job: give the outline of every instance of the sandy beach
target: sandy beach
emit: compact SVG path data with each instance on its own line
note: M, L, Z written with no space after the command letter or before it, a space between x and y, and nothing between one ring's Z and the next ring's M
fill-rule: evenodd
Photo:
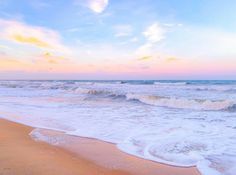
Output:
M75 175L79 174L84 175L125 175L129 174L144 175L199 175L199 173L195 167L191 168L183 168L170 166L157 163L134 157L124 153L119 150L112 144L92 139L81 138L72 136L67 136L68 143L61 144L59 147L50 145L43 142L34 141L29 135L33 128L1 119L0 122L0 175L24 175L29 174L40 175L38 174L51 175L55 174L60 175ZM55 138L56 137L66 136L63 133L55 132L51 132Z
M179 1L173 0L19 0L0 0L0 175L236 175L236 22L235 18L236 0L223 1L197 0Z
M32 128L22 125L4 120L0 120L0 174L3 175L55 175L74 175L78 174L91 175L91 174L98 175L107 175L109 174L114 175L129 174L116 170L111 170L98 166L93 163L78 156L78 157L68 152L56 147L51 146L45 143L40 142L36 142L30 138L29 133L31 132Z

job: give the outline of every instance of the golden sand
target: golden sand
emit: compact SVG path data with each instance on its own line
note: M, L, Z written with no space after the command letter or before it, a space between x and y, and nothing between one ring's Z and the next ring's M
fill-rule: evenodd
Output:
M34 141L29 135L33 128L12 122L0 119L0 175L109 175L126 175L130 174L135 175L199 175L199 173L195 167L191 168L184 168L169 166L138 158L124 153L117 149L115 145L108 143L92 139L81 138L72 136L65 136L68 141L58 147L41 142ZM64 133L57 132L52 133L59 137Z

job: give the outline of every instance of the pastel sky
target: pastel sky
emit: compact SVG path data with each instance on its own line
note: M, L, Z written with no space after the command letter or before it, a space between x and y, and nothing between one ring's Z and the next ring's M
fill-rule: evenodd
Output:
M0 79L236 79L236 0L111 0L0 0Z

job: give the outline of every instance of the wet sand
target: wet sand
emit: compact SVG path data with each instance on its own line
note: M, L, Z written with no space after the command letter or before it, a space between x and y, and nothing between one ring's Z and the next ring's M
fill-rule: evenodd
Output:
M5 175L58 175L126 175L130 174L135 175L200 175L200 174L195 167L187 168L183 168L166 165L146 160L129 155L117 149L115 145L97 140L65 135L64 133L47 130L43 130L42 132L50 136L58 141L56 144L57 146L48 144L40 141L36 141L31 138L29 134L34 128L1 119L0 120L0 174Z

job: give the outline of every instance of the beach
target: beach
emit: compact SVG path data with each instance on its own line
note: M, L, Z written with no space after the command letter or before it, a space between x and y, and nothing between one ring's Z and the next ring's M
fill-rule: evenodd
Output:
M236 8L236 1L210 1L136 0L30 0L0 0L0 175L236 175L236 23L234 19Z
M5 120L15 122L14 125L4 120L1 129L5 128L5 136L15 135L16 139L9 139L12 141L1 145L12 144L8 151L2 148L3 155L10 153L22 162L22 156L31 162L21 164L27 167L37 166L38 159L43 156L41 167L64 174L84 174L115 173L141 175L213 175L234 175L236 161L235 157L236 133L235 127L236 97L234 93L236 89L236 82L224 81L204 81L169 82L157 81L129 81L125 82L113 81L76 81L0 81L0 117ZM14 157L1 158L5 164ZM47 150L45 155L38 153L45 152L43 145ZM19 150L20 156L14 152ZM59 156L64 153L68 156ZM58 158L53 157L54 153ZM26 156L30 152L30 157ZM3 167L12 167L7 165ZM68 157L66 161L64 157Z
M120 151L112 144L91 139L81 138L71 136L70 140L73 144L69 146L64 144L67 150L57 146L53 146L46 143L33 140L29 135L33 128L20 124L1 119L0 122L0 175L8 175L12 174L17 175L21 175L32 174L37 175L42 174L47 175L51 175L55 174L60 175L74 175L78 174L85 175L126 175L130 174L143 175L147 174L152 175L199 175L199 174L196 168L180 168L157 163L131 156ZM72 150L73 147L77 147L76 152Z

